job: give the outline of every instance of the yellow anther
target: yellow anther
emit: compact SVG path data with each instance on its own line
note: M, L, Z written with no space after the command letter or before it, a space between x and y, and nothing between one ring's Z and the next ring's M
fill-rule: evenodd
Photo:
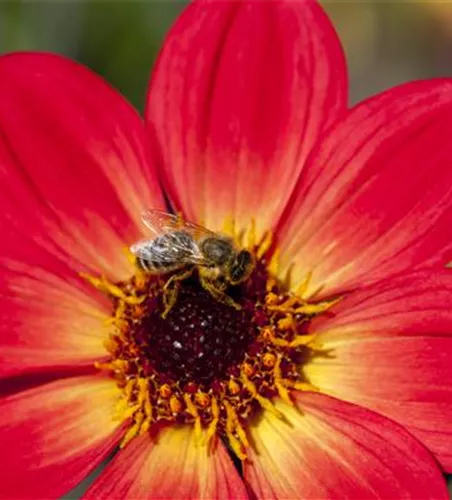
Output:
M254 218L251 219L251 220L249 229L247 233L247 248L251 249L255 247L257 242L256 235L256 222Z
M141 412L137 412L134 423L128 430L124 436L120 444L120 448L124 448L135 436L139 433L141 424L144 417L142 413Z
M274 354L270 353L265 353L262 359L263 365L267 368L271 368L275 365L276 361L276 357Z
M197 392L195 395L195 400L198 405L203 408L205 408L209 406L210 404L210 398L208 394L201 392Z
M258 393L256 387L253 382L249 380L245 373L242 372L242 379L244 387L249 391L254 399L256 399L263 408L271 412L279 418L284 418L280 411L275 408L271 401L265 398Z
M152 417L152 405L150 397L149 391L147 391L144 403L144 411L148 418Z
M228 383L228 388L229 392L231 395L235 395L239 393L241 389L241 387L234 379L230 379Z
M273 372L275 381L278 382L282 379L281 365L282 359L281 355L279 355L274 358L276 358L275 361L274 368Z
M313 315L317 315L325 312L339 302L342 298L338 298L330 301L325 301L311 304L309 303L304 304L295 308L293 311L296 314Z
M245 434L238 421L237 416L231 405L225 400L223 403L225 407L227 415L226 426L226 434L230 445L235 454L242 460L246 460L247 456L242 447L249 447L248 441ZM238 439L235 435L236 432L239 438Z
M130 407L128 401L122 400L116 405L113 416L113 420L117 421L118 420L126 420L132 416L136 411L140 409L140 405L135 404Z
M128 295L126 295L120 299L130 305L135 305L140 304L144 301L146 297L144 296L139 297Z
M255 371L256 371L254 366L249 363L246 363L246 362L242 364L241 368L243 373L248 377L250 377L254 375Z
M112 371L114 370L113 366L111 362L101 362L97 361L95 362L94 363L94 367L99 370Z
M283 331L292 330L296 327L296 322L292 314L289 314L285 317L280 319L277 324L278 328L279 329Z
M172 391L171 387L167 384L163 384L159 389L159 393L160 395L163 399L167 399L172 395Z
M135 386L136 379L131 378L131 379L128 380L124 389L124 392L127 400L130 401L132 397L132 396Z
M180 400L177 396L173 395L169 400L169 404L171 412L175 415L179 414L182 410L183 408L182 404ZM189 413L193 415L194 416L196 416L191 413L191 412Z
M235 430L241 442L245 448L248 448L249 447L249 443L245 432L239 421L237 421Z
M280 397L289 405L293 406L293 402L290 396L290 394L286 387L288 380L283 379L281 369L282 356L278 355L276 361L273 372L274 379L274 383Z
M117 350L119 346L119 344L117 340L114 336L110 335L103 341L103 345L108 352L112 354L114 354Z
M274 345L282 347L288 347L290 346L290 342L284 339L276 337L271 329L266 329L264 333L264 339L269 342L270 342Z
M81 272L79 275L88 282L94 287L105 293L122 300L128 304L132 305L141 303L145 298L145 296L141 297L138 297L126 295L122 289L110 281L104 276L97 277L89 274Z
M120 328L120 323L126 311L126 305L123 301L119 301L115 311L115 315L105 320L105 322L104 322L106 326L113 325L118 326L116 327Z
M261 335L264 341L265 340L270 340L274 335L274 328L270 326L271 327L265 327L261 329Z
M306 334L302 335L298 335L289 343L290 347L294 348L297 347L310 344L315 338L316 336L312 334Z
M148 380L144 378L140 377L137 381L138 389L138 404L143 405L144 405L149 390L148 385Z
M220 413L220 409L216 398L212 395L211 402L211 408L212 420L209 425L206 433L206 437L205 441L207 445L208 445L216 433L217 427L219 421Z
M228 235L232 237L235 237L236 226L234 217L230 215L225 218L223 226L223 232Z
M79 276L87 281L94 287L102 291L105 291L105 285L103 279L99 277L97 277L88 273L83 272L79 272Z
M122 250L127 259L133 267L136 267L136 263L137 259L135 255L133 254L128 246L126 246L122 248Z
M300 300L296 297L290 297L282 303L280 304L267 304L268 309L272 311L282 312L286 312L289 313L294 312L293 306Z
M223 403L226 411L227 419L226 425L228 433L236 433L239 438L240 442L242 443L245 448L249 447L249 443L245 432L241 426L237 415L234 409L230 403L226 399Z
M193 403L189 394L184 394L183 398L187 408L187 412L195 418L199 416L198 413L198 411L196 407Z
M243 461L247 459L247 455L243 452L242 446L239 440L232 434L227 433L227 437L232 450L239 459Z
M152 422L150 418L147 418L142 424L140 430L140 435L141 435L147 432L150 428Z
M268 266L268 270L270 275L277 276L279 275L280 263L280 250L276 249L273 254L270 261ZM266 290L269 290L268 286Z
M111 362L111 366L112 365L115 372L122 372L124 373L128 371L129 367L129 362L126 360L120 359L116 359Z
M196 407L193 403L189 394L184 394L184 401L186 405L187 412L194 417L195 440L196 444L200 444L202 435L201 420L198 411Z
M283 401L292 406L294 405L294 404L290 396L290 394L287 388L283 385L280 383L276 383L275 381L275 386L277 390L279 395Z
M278 295L272 292L271 292L267 294L265 298L265 302L267 306L271 306L276 305L279 299Z
M273 242L273 235L271 231L267 231L264 235L260 243L256 253L257 258L260 259L264 257L270 248Z

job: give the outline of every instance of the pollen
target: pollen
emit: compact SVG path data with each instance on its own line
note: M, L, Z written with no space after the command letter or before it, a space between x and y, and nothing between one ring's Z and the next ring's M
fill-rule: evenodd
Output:
M307 327L312 318L329 310L340 299L311 303L302 298L306 285L305 281L292 293L284 280L278 279L278 251L271 251L273 241L269 233L257 242L254 222L248 234L242 234L240 238L256 258L255 270L245 282L226 291L239 307L216 300L200 283L196 273L191 273L182 281L176 303L169 309L165 303L165 285L172 275L157 276L139 271L127 281L112 283L103 276L82 275L88 282L110 298L112 306L111 318L107 321L114 329L104 344L110 359L95 363L96 368L109 374L120 389L121 397L111 418L126 421L126 431L120 444L123 448L135 437L151 431L158 423L194 425L198 446L209 446L220 438L239 459L246 460L250 442L247 430L249 423L259 412L268 411L280 418L284 417L273 404L277 397L292 405L293 390L317 390L301 377L300 362L308 346L314 345L315 340Z

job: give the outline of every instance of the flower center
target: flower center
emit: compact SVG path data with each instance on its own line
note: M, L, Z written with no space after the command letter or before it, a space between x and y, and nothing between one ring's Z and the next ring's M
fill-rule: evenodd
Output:
M277 396L292 405L291 390L304 390L309 384L302 380L299 367L300 357L312 337L306 331L311 317L327 310L335 301L310 304L289 291L272 275L267 253L269 243L268 239L250 248L256 259L256 266L250 277L243 284L228 288L227 293L238 307L224 303L202 287L196 273L178 283L179 289L176 301L168 311L165 305L165 286L170 276L156 276L138 271L129 281L113 284L102 278L85 276L92 284L110 296L113 304L113 314L110 321L115 327L106 345L110 355L110 361L95 363L98 368L109 372L123 393L117 407L115 418L130 419L131 423L122 441L122 447L136 436L148 431L152 425L162 421L194 425L198 439L206 444L217 435L223 439L240 459L245 459L248 442L246 424L250 417L263 409L281 416L271 401Z
M165 318L162 317L161 307L149 307L149 313L141 321L134 335L141 348L140 353L140 363L148 362L157 373L164 374L172 381L183 385L191 382L208 391L217 381L226 379L230 368L239 365L244 359L248 349L259 333L253 318L253 311L250 306L237 310L216 300L196 282L196 279L191 279L183 284L176 303ZM243 302L243 290L236 290L236 300L239 303Z

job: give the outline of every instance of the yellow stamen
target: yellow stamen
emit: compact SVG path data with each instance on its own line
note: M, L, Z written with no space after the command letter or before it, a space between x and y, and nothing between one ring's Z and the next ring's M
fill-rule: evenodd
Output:
M246 362L242 364L242 370L244 374L248 377L252 377L253 376L255 372L255 368L249 363L246 363Z
M102 275L99 277L94 276L87 273L82 272L78 274L84 279L89 282L92 286L98 289L102 292L122 300L128 304L132 305L141 303L146 297L137 297L125 294L123 290L118 286L111 282L104 276Z
M273 368L276 362L276 357L274 354L270 353L265 353L262 359L262 361L263 363L266 368Z
M256 222L254 218L252 218L251 221L249 229L247 235L247 248L252 249L255 247L256 243Z
M241 377L244 387L250 392L252 397L257 400L262 407L275 415L279 418L283 417L280 411L273 405L271 401L265 398L258 393L255 384L248 378L244 372L242 372Z
M272 311L283 312L293 312L293 307L299 300L297 297L293 296L284 301L283 303L274 305L268 305L268 309Z
M227 216L224 221L223 228L223 232L228 235L232 237L236 236L235 235L236 229L235 218L231 216Z
M195 442L200 445L201 442L202 431L201 424L201 419L199 415L198 411L196 407L193 403L189 394L184 394L184 400L187 408L187 412L192 416L193 416L195 420L194 424L195 432Z
M302 314L310 316L311 315L317 315L325 312L338 303L343 297L339 297L334 299L333 299L312 304L307 303L294 309L293 312L296 314Z
M278 355L276 361L273 372L274 376L275 386L281 399L291 406L294 404L290 396L289 392L285 386L285 381L283 378L281 370L281 363L282 359L280 355Z
M288 314L285 318L280 319L277 324L278 328L279 329L283 331L294 330L296 329L297 324L292 314Z
M232 450L239 459L243 461L247 459L247 455L243 452L241 443L240 442L233 434L226 433L229 444L231 446Z
M276 249L273 254L271 258L270 262L268 266L268 270L271 276L277 276L279 275L280 263L280 250Z
M125 388L124 389L125 395L127 400L130 400L132 396L133 391L134 391L136 379L129 379L126 384Z
M211 412L213 419L208 428L206 434L206 439L205 441L208 446L216 432L220 416L220 409L216 398L212 395L211 402Z
M137 412L135 416L135 422L128 430L124 436L120 444L120 448L124 448L139 432L144 417L142 413L141 412Z
M170 409L173 415L177 415L181 412L183 408L182 404L180 400L177 396L174 395L170 397L169 403Z
M225 400L223 403L224 404L227 416L226 419L226 434L230 445L235 454L242 460L246 460L247 456L243 449L243 446L248 447L249 445L245 435L242 428L240 434L237 430L238 421L237 416L234 411L231 405ZM237 432L238 438L235 436L235 432ZM242 440L243 436L246 446Z
M276 305L279 299L278 295L272 292L271 292L267 294L265 298L265 302L267 306L271 306Z
M168 399L172 394L172 392L171 388L168 384L164 384L160 387L159 392L160 396L164 399Z
M271 231L267 231L264 235L264 236L260 243L256 253L257 259L261 259L263 258L270 248L273 242L273 235Z
M307 345L309 344L315 339L316 335L312 334L308 335L309 334L305 334L303 335L298 335L290 342L289 343L289 347L293 348L298 347L303 345Z
M148 380L144 378L138 378L137 384L138 386L138 403L141 407L144 403L149 394Z
M233 379L230 379L228 383L228 389L231 395L235 395L239 393L241 389L240 385Z
M240 441L246 449L250 446L245 432L241 426L237 415L234 409L230 403L225 399L224 404L227 416L227 427L228 431L232 433L235 432L239 438Z
M201 408L205 408L209 406L210 404L210 399L209 395L200 391L196 393L195 397L195 401Z

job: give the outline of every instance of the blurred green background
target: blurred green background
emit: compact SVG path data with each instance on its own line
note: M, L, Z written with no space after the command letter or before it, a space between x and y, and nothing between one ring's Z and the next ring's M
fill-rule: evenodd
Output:
M40 1L0 0L0 52L22 50L46 50L62 53L86 64L105 77L128 97L135 106L142 109L149 72L167 30L186 2L169 0L165 1L72 1L68 0ZM413 2L401 0L377 1L363 0L347 1L331 0L323 2L339 33L346 50L351 74L351 101L355 102L363 97L403 81L436 76L452 76L452 1L431 1Z
M50 2L39 1L0 0L0 53L22 50L41 50L62 53L85 64L106 78L128 98L138 109L142 110L149 73L165 34L171 24L186 3L181 1L88 1L55 0ZM322 2L332 19L344 45L349 65L351 82L350 101L355 102L364 97L404 81L439 76L452 76L452 1L426 1L415 2L400 0L379 1L363 0L347 1L332 0Z

